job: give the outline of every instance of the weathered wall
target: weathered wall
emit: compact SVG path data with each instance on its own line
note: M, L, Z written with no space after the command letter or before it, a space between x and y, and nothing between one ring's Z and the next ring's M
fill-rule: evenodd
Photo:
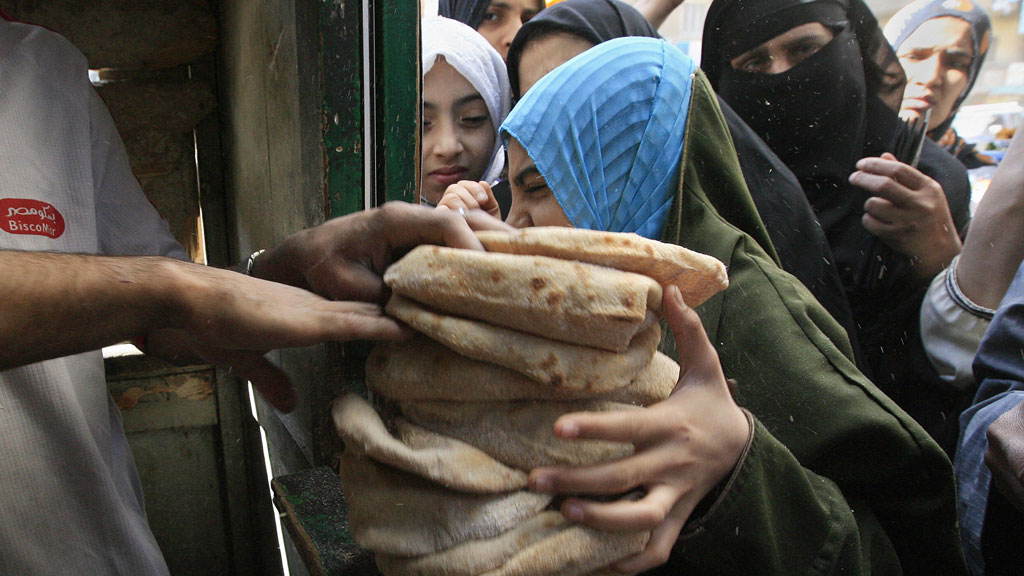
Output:
M206 366L178 368L141 356L107 360L108 386L122 416L144 492L148 519L171 571L175 576L272 575L278 572L260 571L259 566L266 564L279 571L276 557L257 547L256 522L250 504L251 478L245 464L252 459L253 448L245 441L246 427L243 420L246 410L237 380L218 370ZM254 460L261 461L257 446Z
M317 50L316 4L308 1L305 12L299 2L227 0L222 5L223 34L220 61L222 139L225 152L225 177L231 204L232 236L237 240L236 257L241 260L256 249L272 247L292 233L323 222L326 212L323 179L322 119ZM301 392L308 391L324 380L322 348L281 352L280 361L287 373L294 375ZM310 428L309 397L304 397L297 412L284 418L298 444L298 455L291 450L281 450L289 469L311 464L315 457L306 440ZM263 426L272 426L275 414Z
M132 169L147 196L168 221L175 236L186 248L193 260L202 261L204 250L199 230L199 203L193 130L215 107L213 88L205 82L182 75L180 79L140 81L129 79L100 86L97 90L109 108L128 151Z
M320 74L318 51L318 3L312 0L224 0L220 5L221 44L219 52L219 84L221 135L225 156L225 180L229 198L228 217L235 258L242 259L255 250L273 246L292 233L323 222L327 213L325 189ZM293 414L282 416L262 401L258 402L260 423L266 431L274 476L300 471L323 459L313 437L314 422L323 422L333 393L326 345L312 348L274 352L271 357L292 377L300 392L299 406ZM296 554L290 554L289 563L292 574L306 573Z

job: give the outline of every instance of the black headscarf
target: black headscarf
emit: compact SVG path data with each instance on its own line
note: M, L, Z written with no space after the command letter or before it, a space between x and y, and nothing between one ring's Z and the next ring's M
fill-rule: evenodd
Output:
M613 39L625 37L639 37L660 38L659 34L639 12L631 6L616 0L564 0L545 9L525 24L517 33L509 49L506 59L514 101L521 97L518 69L522 52L528 42L538 36L556 32L567 32L587 40L596 45Z
M917 335L917 314L924 291L908 282L908 259L883 246L861 224L868 192L848 183L858 159L891 151L902 122L881 97L887 88L878 61L891 59L891 51L879 45L881 34L876 20L861 0L714 0L704 27L702 66L716 90L796 174L826 234L857 322L861 345L876 382L901 386L911 380L918 381L918 375L908 373L909 344ZM835 38L818 52L781 74L750 74L732 69L730 60L792 28L811 22L818 22L834 31ZM969 185L964 167L926 139L919 169L943 185L957 229L964 231L968 218ZM883 386L891 394L894 388Z
M479 27L492 0L439 0L438 9L438 15L462 22L475 29Z
M795 176L749 126L719 97L719 103L735 147L746 183L773 245L765 248L769 253L775 252L782 268L797 277L848 332L856 348L852 317L828 243ZM565 0L547 8L523 26L512 42L507 59L514 101L520 96L518 69L523 50L531 40L555 32L567 32L596 44L626 36L661 38L657 32L635 8L617 0Z

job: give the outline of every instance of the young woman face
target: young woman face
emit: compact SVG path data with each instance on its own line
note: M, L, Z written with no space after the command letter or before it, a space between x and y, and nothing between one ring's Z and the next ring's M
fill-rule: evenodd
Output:
M833 31L818 22L811 22L793 28L742 54L731 60L730 64L733 69L746 72L766 74L777 74L787 71L823 48L835 37Z
M591 42L571 33L563 32L556 32L533 39L525 46L520 57L518 69L521 93L524 93L545 75L564 63L594 46Z
M901 116L908 118L923 115L926 110L933 109L929 126L937 126L948 118L956 101L966 88L970 75L970 69L975 57L970 25L963 19L952 17L941 17L923 22L899 47L897 53L908 79L901 108Z
M506 222L517 228L540 226L555 226L572 227L561 206L533 161L519 142L513 138L508 139L509 178L512 195L512 202Z
M494 127L484 99L468 81L440 56L423 80L423 124L420 196L435 205L448 186L462 180L480 180L490 163L496 136Z
M483 20L477 29L499 53L506 60L509 47L518 30L544 7L544 0L492 0L484 16Z

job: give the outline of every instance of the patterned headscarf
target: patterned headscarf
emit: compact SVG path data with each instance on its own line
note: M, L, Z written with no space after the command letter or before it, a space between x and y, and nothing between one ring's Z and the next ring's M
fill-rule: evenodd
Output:
M572 224L576 227L617 232L633 232L652 239L660 239L677 188L695 65L684 53L662 40L630 37L608 41L576 57L546 75L525 94L500 129L503 136L517 139L533 160Z
M884 32L891 45L898 51L901 44L920 26L928 20L943 17L954 17L965 21L970 25L973 46L975 55L970 67L967 85L954 103L949 116L943 123L928 132L942 135L952 123L957 111L970 92L977 78L991 43L991 23L989 17L983 8L970 0L917 0L899 11L887 23Z

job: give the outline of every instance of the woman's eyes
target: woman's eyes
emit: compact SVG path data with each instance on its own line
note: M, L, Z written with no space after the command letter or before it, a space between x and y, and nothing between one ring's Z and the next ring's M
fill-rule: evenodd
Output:
M960 54L951 54L947 52L938 52L943 67L964 72L968 72L973 62L973 57ZM931 59L937 52L934 50L913 50L898 55L898 59L913 62L923 62Z
M900 53L896 56L901 60L908 60L914 62L922 61L927 59L932 56L932 51L928 50L914 50Z
M523 187L523 193L528 196L540 196L550 192L549 188L546 181L541 180L538 182L526 183Z
M799 44L794 50L794 54L805 58L819 51L823 46L823 44L813 41Z
M973 59L969 57L959 57L955 56L947 58L947 64L949 68L963 72L969 71Z
M464 116L460 117L460 123L466 126L471 127L476 127L482 125L489 120L489 115L474 115L470 116Z
M741 62L738 67L739 70L746 72L750 72L761 73L769 71L771 68L771 60L768 58L763 58L759 57L757 58L751 58Z

